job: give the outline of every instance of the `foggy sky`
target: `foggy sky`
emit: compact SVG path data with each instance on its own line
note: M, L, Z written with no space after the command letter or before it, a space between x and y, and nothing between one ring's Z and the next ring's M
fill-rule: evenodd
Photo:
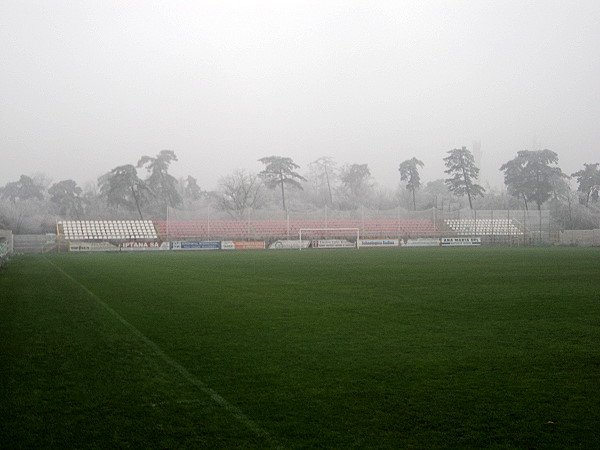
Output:
M339 163L368 163L377 182L393 188L399 183L398 164L414 156L423 161L422 182L444 177L443 157L453 148L481 143L481 185L502 186L501 165L522 150L550 149L558 153L562 169L570 174L587 163L600 162L600 1L579 1L346 1L122 1L2 0L0 8L0 186L18 179L21 174L47 173L54 181L71 178L83 185L121 164L136 164L141 155L156 155L162 149L173 149L180 160L170 168L173 176L195 176L203 189L215 189L218 178L240 168L261 170L257 159L271 155L291 156L306 172L310 161L329 155Z

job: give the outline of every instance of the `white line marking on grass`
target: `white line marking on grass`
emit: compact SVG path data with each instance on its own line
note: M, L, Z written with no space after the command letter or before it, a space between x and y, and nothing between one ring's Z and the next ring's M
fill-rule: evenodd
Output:
M68 279L77 285L93 299L147 345L168 364L175 368L187 381L198 388L211 399L227 411L238 421L259 437L265 440L274 448L282 448L280 444L265 430L256 424L237 407L233 405L176 361L167 354L156 344L102 300L95 294L53 262L44 256L44 259L47 261Z
M154 407L166 405L190 404L201 403L201 400L196 399L193 399L189 400L182 400L164 401L152 403L145 403L140 406L144 407Z

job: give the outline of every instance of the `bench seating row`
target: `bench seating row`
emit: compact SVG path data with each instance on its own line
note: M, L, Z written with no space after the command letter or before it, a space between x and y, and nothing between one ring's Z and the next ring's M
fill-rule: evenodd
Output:
M152 220L128 220L126 221L114 220L112 221L58 221L59 233L62 233L67 240L155 240L159 238Z
M498 236L514 236L521 235L522 232L516 224L510 219L447 219L445 222L451 230L455 232L459 235Z
M405 236L424 236L437 235L438 231L432 221L419 219L415 220L382 219L375 220L252 220L248 221L236 220L218 220L170 221L158 220L153 222L160 236L167 239L185 239L196 238L200 239L217 238L261 238L297 236L301 229L321 228L358 228L362 237L370 237ZM334 231L327 234L354 235L352 231L343 232L339 231Z

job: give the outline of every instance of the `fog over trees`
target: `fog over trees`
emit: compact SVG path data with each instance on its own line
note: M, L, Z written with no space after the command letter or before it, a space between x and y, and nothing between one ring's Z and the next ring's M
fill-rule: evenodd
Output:
M572 174L571 176L576 178L578 185L578 191L583 194L583 202L587 208L590 204L590 202L598 202L600 187L600 174L599 163L589 164L585 163L583 169Z
M170 2L94 2L7 0L0 5L0 103L0 226L23 232L54 231L57 219L150 218L163 217L277 218L319 210L359 215L364 210L398 210L415 215L430 210L542 208L553 212L561 226L597 226L600 131L600 57L600 1L557 2L508 0L495 2L429 0L416 2L345 0L287 2L224 0L216 2L181 0ZM518 152L537 152L548 148L560 158L559 162L525 162ZM464 146L474 159L462 168L443 159ZM258 161L272 156L291 165L278 172L271 161Z
M513 196L522 196L525 203L525 209L528 209L528 202L534 201L539 211L543 203L550 199L553 194L558 195L561 183L561 178L566 177L558 166L558 155L554 152L546 149L538 151L519 151L516 157L501 166L500 170L504 171L505 175L505 182Z
M253 210L260 209L265 205L265 186L258 174L253 174L245 170L241 169L235 171L231 174L223 177L219 180L218 188L215 192L211 193L215 201L215 207L228 213L233 219L243 219L248 218L249 213Z
M273 189L279 187L281 191L282 209L286 214L288 210L286 204L286 185L301 190L303 189L301 182L307 180L295 170L301 168L291 158L279 156L268 156L258 160L265 165L265 169L258 174L264 181L267 187Z
M421 185L420 180L419 167L423 167L424 163L416 158L414 157L409 160L403 161L400 165L399 169L401 181L406 181L406 189L412 193L413 203L414 210L416 210L416 190L420 188Z
M497 169L521 150L551 149L560 155L562 170L570 175L595 160L600 142L600 59L598 55L600 4L597 0L557 1L456 1L332 0L326 2L254 0L148 2L133 0L116 5L107 1L77 2L62 0L4 0L0 9L0 54L4 70L0 71L0 154L0 187L19 179L21 174L47 173L54 182L73 179L86 191L84 183L127 163L136 166L141 155L156 157L160 149L173 149L181 163L172 162L169 173L178 180L191 174L206 191L216 189L219 179L241 168L256 173L264 169L257 160L270 154L291 157L307 180L309 164L326 155L339 165L366 164L379 189L396 190L400 162L415 157L425 164L419 171L423 182L443 177L445 151L464 145L472 152L481 174L477 183L486 189L501 189L503 176ZM330 205L340 184L331 183Z
M145 167L149 175L145 181L147 186L157 200L157 204L162 207L161 211L168 207L176 207L182 204L182 197L178 191L176 178L169 174L168 171L170 164L177 161L177 157L174 151L170 150L162 150L156 157L144 156L137 162L137 168Z
M451 176L445 180L449 190L456 195L460 197L466 194L468 199L470 209L473 209L473 199L479 197L483 197L485 190L483 187L474 182L478 180L479 174L479 169L475 164L474 158L472 154L465 146L460 149L456 149L450 150L444 160L447 170L444 172Z
M247 169L233 169L229 174L223 174L214 189L204 189L193 175L177 179L170 173L171 165L180 163L174 150L163 150L154 156L141 156L136 164L123 164L98 177L97 182L81 187L71 179L52 182L44 173L33 176L24 175L0 188L0 227L11 229L16 233L54 232L56 219L162 219L169 216L185 218L204 218L208 214L236 219L246 219L258 216L261 211L268 217L286 217L290 212L308 215L323 208L359 213L363 208L374 210L398 209L424 211L435 208L442 213L464 208L477 209L527 209L533 204L536 209L549 209L557 223L566 228L587 228L600 226L600 163L587 163L570 177L561 171L558 154L548 149L536 151L522 150L498 169L504 176L504 189L484 188L477 183L478 168L471 152L465 147L449 150L444 160L447 170L438 178L422 182L419 171L424 163L415 157L399 163L397 187L394 191L384 187L371 175L368 163L340 164L332 158L323 156L303 169L289 156L267 156L260 159L265 169L257 174Z

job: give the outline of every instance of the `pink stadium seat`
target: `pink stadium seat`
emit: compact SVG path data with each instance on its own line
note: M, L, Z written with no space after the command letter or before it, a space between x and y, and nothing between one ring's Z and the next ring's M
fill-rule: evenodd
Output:
M253 220L249 221L233 220L221 220L169 221L167 231L167 223L163 220L155 220L154 224L158 233L162 238L175 239L220 239L253 238L257 239L270 238L284 238L288 236L297 236L300 229L305 228L358 228L364 237L400 237L408 235L413 237L434 235L439 232L431 220L423 219L376 219L360 220L328 219L300 219L298 220ZM341 232L332 232L334 234L345 235ZM354 235L350 230L347 235Z

